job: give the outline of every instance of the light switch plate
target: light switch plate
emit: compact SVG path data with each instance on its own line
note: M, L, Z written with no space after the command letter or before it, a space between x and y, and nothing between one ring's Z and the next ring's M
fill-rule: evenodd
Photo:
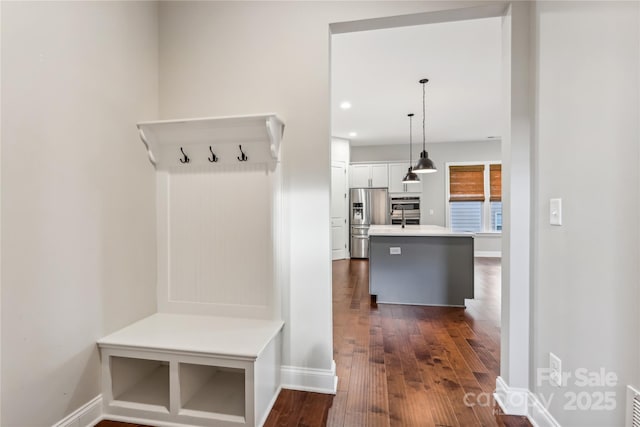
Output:
M559 226L562 225L562 200L559 198L550 199L550 224Z
M401 248L399 247L390 247L390 255L400 255L401 253Z

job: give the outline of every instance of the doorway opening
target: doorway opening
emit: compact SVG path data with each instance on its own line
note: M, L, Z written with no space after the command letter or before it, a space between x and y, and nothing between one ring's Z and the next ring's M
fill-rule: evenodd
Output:
M348 187L353 187L354 177L348 169L357 166L364 171L368 167L368 181L356 178L370 186L374 178L373 167L386 164L387 187L401 179L397 171L405 169L409 158L408 128L404 127L404 135L390 131L402 126L407 113L414 112L420 117L419 95L415 97L418 101L418 108L407 102L405 108L394 106L390 96L402 90L385 90L380 82L384 74L373 83L365 84L360 94L368 106L374 98L376 110L370 116L370 122L387 125L384 131L369 131L366 121L355 120L353 113L358 105L358 89L352 88L351 96L335 94L334 87L336 80L334 70L338 39L347 36L363 39L368 35L406 27L415 30L414 26L425 26L475 24L492 21L497 25L498 55L493 75L498 77L498 103L496 107L498 128L480 127L483 137L458 138L464 158L453 158L447 163L474 162L491 164L503 163L502 182L503 186L501 202L505 210L494 217L500 219L495 223L486 217L480 224L491 227L498 223L503 233L497 234L483 228L477 235L483 242L476 261L476 300L470 300L466 311L435 308L425 313L410 305L395 308L381 304L363 308L369 294L368 283L369 266L366 261L349 261L347 250L344 261L334 261L334 351L339 379L346 375L340 364L348 363L349 349L356 352L350 355L352 363L356 353L367 353L370 361L377 360L387 370L393 372L395 361L402 366L412 366L412 360L385 360L388 349L409 349L416 344L413 354L422 354L421 350L446 347L446 342L453 346L446 350L450 357L447 361L450 365L465 362L467 366L474 366L470 371L461 373L468 378L467 387L478 387L491 395L497 389L502 408L513 414L526 415L526 408L518 408L505 404L509 386L528 389L528 345L519 349L518 356L514 352L514 343L528 341L529 333L528 316L529 296L528 292L529 258L528 252L515 252L509 241L530 228L529 214L511 211L515 200L510 197L512 188L522 190L518 196L519 201L530 200L529 178L522 182L512 182L510 174L512 169L520 167L530 159L528 153L516 162L511 155L513 147L528 150L529 138L521 133L515 140L511 122L515 119L511 112L515 105L524 102L525 94L512 95L512 84L526 82L527 74L512 65L528 55L526 51L514 56L512 6L490 6L416 15L383 19L335 24L331 24L332 38L332 136L349 141L347 165ZM439 172L441 180L435 179L419 191L408 191L402 186L399 193L418 193L421 200L420 224L432 224L450 227L449 184L445 184L450 165L445 163ZM359 324L369 315L368 331L354 329L344 334L348 327L344 320L349 317L335 307L348 302L350 310L362 309L358 316ZM442 144L431 143L447 141L445 135L434 128L429 144L430 157L444 159L452 155ZM480 301L500 316L493 319L501 332L493 336L486 330L462 325L466 319L477 325L487 322L484 326L490 326L490 314L481 308ZM517 277L527 279L523 292L510 293L510 285ZM443 324L452 319L458 324L447 337L435 324ZM397 76L416 84L420 78L429 77L429 70L419 69L413 78ZM411 316L424 319L434 315L438 312L439 320L411 325ZM390 393L394 385L387 375L386 385L380 377L376 386ZM431 117L427 119L427 130L430 123L438 123L435 91ZM487 206L481 205L478 215L495 214L488 197ZM487 416L479 411L470 415L463 409L454 407L446 410L460 411L477 420ZM469 342L480 343L478 336L483 336L482 349L474 349ZM418 126L413 130L420 143L422 129ZM359 369L349 364L348 379ZM405 381L419 383L419 378L405 375ZM443 341L429 341L430 333L439 336ZM398 55L399 45L389 42L390 48ZM490 149L482 150L478 143L482 139ZM424 372L417 359L414 372ZM382 360L376 347L381 345L384 350ZM352 119L343 121L336 118L339 114ZM464 69L463 73L474 74L474 68ZM359 50L369 53L376 50L363 47ZM441 118L443 129L447 127L447 119ZM384 41L379 40L376 46L385 47ZM491 180L487 178L485 187L491 187ZM474 82L477 89L484 80ZM343 182L336 179L341 192ZM336 131L336 123L341 123L340 131ZM396 73L386 77L396 79ZM500 253L502 258L490 258ZM403 319L404 323L394 323L398 319ZM461 109L468 112L466 103ZM334 259L341 258L333 251ZM364 348L362 342L368 342L368 347ZM359 343L358 337L367 338ZM446 193L439 197L433 193ZM517 311L525 315L514 316ZM332 232L334 220L332 207ZM453 71L442 75L457 74ZM493 282L493 286L487 286L487 282ZM342 344L335 341L343 338ZM510 268L516 264L519 269ZM527 30L517 27L520 32ZM339 212L344 212L342 204ZM387 406L386 413L392 410Z

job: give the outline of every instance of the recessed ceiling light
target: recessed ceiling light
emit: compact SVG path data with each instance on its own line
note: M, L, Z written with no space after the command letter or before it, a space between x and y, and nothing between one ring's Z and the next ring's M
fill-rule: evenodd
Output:
M351 104L351 103L347 101L343 101L340 105L340 108L345 109L350 109L352 105Z
M357 132L351 131L353 132L349 132L349 137L356 137L358 135Z

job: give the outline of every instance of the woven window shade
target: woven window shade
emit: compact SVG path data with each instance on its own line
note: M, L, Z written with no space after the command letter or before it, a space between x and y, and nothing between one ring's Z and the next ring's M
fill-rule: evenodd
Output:
M490 201L501 201L501 164L490 164Z
M472 165L468 166L449 166L450 177L450 197L449 201L485 201L484 186L484 165Z

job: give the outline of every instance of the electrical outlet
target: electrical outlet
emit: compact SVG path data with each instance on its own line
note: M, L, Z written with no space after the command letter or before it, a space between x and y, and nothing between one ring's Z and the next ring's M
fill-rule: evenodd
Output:
M550 352L549 355L549 362L550 374L549 379L551 384L558 387L562 386L562 363L560 359L554 354Z

